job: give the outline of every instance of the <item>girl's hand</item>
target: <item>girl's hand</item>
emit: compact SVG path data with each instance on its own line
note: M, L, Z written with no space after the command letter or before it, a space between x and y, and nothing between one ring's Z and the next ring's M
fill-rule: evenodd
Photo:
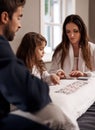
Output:
M55 74L51 74L51 76L50 77L53 84L60 84L60 77Z
M77 70L74 70L70 72L72 73L68 74L72 77L82 77L87 75L82 72Z
M65 79L66 77L65 72L62 70L59 70L59 72L58 70L56 74L61 78L59 79Z

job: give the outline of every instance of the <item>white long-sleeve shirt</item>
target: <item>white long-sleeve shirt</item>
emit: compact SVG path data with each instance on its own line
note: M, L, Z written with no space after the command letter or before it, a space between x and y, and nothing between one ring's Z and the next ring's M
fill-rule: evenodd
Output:
M52 82L50 78L51 75L46 71L43 71L42 76L36 66L34 66L33 66L32 71L31 75L32 74L46 82L50 85L52 85Z
M68 75L69 77L69 73L73 70L74 66L74 54L72 45L70 44L69 54L66 56L64 63L63 68L61 68L61 64L59 60L61 55L61 50L53 60L51 64L51 68L49 72L51 73L51 72L55 73L57 71L61 69L63 69L67 77ZM93 75L94 74L95 76L95 73L93 73L95 70L95 44L94 44L90 42L89 42L91 53L91 60L93 68L93 69L94 70L90 71L85 64L84 60L82 56L81 47L79 50L78 65L78 70L85 73L89 76Z

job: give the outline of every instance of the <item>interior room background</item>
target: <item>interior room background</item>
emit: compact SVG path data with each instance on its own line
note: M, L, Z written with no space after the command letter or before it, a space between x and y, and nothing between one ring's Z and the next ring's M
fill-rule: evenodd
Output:
M44 5L48 2L52 2L51 5L52 5L54 1L55 5L58 5L55 3L60 2L58 3L62 2L63 8L62 6L60 10L61 12L61 25L64 21L64 18L68 15L74 13L72 14L77 14L81 16L85 23L86 24L88 33L90 37L91 41L95 43L95 14L94 16L95 8L95 0L31 0L27 0L26 3L26 4L23 10L24 14L22 19L21 21L22 27L16 35L14 41L10 42L10 44L15 54L17 49L17 48L20 43L21 40L24 34L28 32L33 31L38 32L45 36L48 42L48 44L46 48L47 49L46 52L49 52L44 55L44 60L46 63L47 69L49 69L51 60L52 54L54 48L50 47L53 45L53 47L56 47L56 43L60 42L61 31L60 33L59 31L59 37L58 37L59 39L55 39L55 37L51 38L54 39L52 44L52 41L50 46L49 43L51 39L45 35L45 32L47 28L45 28L45 11L48 11L44 9L46 8L47 10L47 4L46 6ZM47 16L47 20L46 22L50 21L50 20ZM57 10L57 7L55 7L55 10ZM56 36L56 35L57 34L53 35ZM56 28L55 29L56 31Z

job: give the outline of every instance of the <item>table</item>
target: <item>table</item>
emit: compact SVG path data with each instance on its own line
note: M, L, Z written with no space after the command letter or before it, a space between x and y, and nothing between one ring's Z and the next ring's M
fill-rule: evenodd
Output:
M80 79L82 80L72 79L67 79L61 80L59 85L50 86L50 95L53 102L59 106L62 110L64 112L72 119L78 120L77 119L84 113L85 113L88 108L94 103L95 99L95 77L92 77L87 80L84 80Z

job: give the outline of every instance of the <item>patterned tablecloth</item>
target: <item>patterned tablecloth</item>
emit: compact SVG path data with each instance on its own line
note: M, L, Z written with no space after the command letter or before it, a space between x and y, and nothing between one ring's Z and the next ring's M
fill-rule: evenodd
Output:
M94 103L95 99L95 77L93 78L89 78L88 80L84 79L85 80L80 79L82 80L73 79L65 80L67 79L61 80L59 85L51 86L50 87L50 94L51 98L55 104L56 104L68 115L70 115L68 116L77 120L83 113L85 113L88 108Z

